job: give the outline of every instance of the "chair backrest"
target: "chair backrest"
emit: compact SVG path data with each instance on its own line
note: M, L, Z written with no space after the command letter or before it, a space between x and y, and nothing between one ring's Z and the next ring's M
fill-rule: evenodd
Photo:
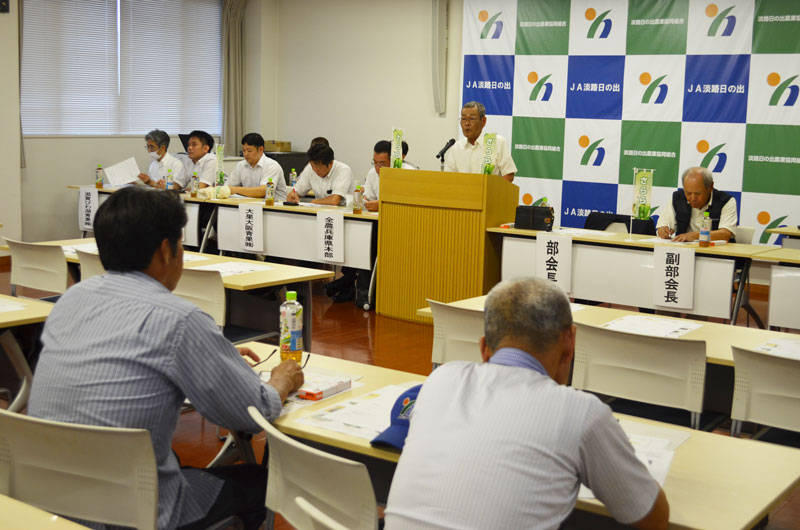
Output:
M346 528L353 530L375 530L378 525L377 503L371 481L365 465L315 449L292 439L280 432L265 419L256 408L251 406L248 411L253 419L266 431L269 448L269 471L267 485L266 506L281 515L293 526L302 528L307 517L294 501L296 497L301 496Z
M126 429L90 426L50 421L0 410L0 493L53 513L102 523L148 529L156 528L158 500L157 495L157 469L149 431L142 429Z
M577 388L617 397L654 404L679 408L698 413L702 411L706 364L706 341L698 341L640 335L577 323L577 331L572 385Z
M605 229L606 232L623 233L627 233L628 229L627 225L623 222L611 222Z
M349 530L347 527L341 524L320 510L304 498L300 496L295 498L295 502L300 510L307 516L307 521L305 525L302 525L298 528L307 528L313 530Z
M754 233L754 227L738 226L734 228L734 236L737 243L746 244L751 244L753 239Z
M627 233L629 230L631 219L629 215L600 212L591 212L587 217L583 228L588 229ZM634 219L632 233L648 235L656 235L655 225L652 217L645 220Z
M10 285L15 286L22 286L50 292L63 293L67 290L68 276L67 261L62 248L54 245L46 245L21 242L6 238L11 256L11 272Z
M105 274L106 271L102 264L99 254L75 249L79 261L81 278L82 281L97 275Z
M23 409L27 403L33 376L27 361L22 351L11 332L7 330L0 337L0 347L10 362L20 382L19 388L15 396L11 401L7 410L13 412L17 412Z
M792 359L732 346L735 377L731 418L740 421L751 421L775 427L800 431L800 365L800 360Z
M479 340L484 334L484 312L479 310L459 308L443 303L428 299L433 318L434 334L432 360L433 364L442 364L453 360L482 361L479 346Z
M226 304L224 283L220 271L184 268L181 278L173 293L196 305L211 316L219 326L224 326L226 318Z

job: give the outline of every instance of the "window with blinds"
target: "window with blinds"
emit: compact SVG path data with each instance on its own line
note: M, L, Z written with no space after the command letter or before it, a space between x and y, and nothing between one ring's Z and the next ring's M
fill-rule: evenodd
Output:
M173 134L199 129L218 135L221 130L221 34L222 0L29 0L25 0L23 11L23 32L21 74L21 108L23 135L87 135L142 134L156 127Z

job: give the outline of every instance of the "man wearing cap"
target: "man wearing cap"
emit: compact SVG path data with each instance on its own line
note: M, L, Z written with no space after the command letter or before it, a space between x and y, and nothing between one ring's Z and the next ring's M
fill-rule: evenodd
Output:
M665 494L634 453L629 441L608 407L595 396L565 386L572 362L576 334L567 297L556 285L541 279L524 278L497 284L488 295L485 308L485 336L480 341L483 364L455 360L436 369L421 388L411 418L409 432L393 480L385 513L386 529L558 528L573 510L581 483L589 487L617 521L644 529L668 527L669 509Z

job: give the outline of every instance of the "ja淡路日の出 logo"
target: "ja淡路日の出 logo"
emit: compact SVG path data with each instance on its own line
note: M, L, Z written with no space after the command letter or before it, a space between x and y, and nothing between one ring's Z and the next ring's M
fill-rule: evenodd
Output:
M598 16L594 8L588 8L585 12L585 18L592 22L587 33L587 38L591 39L595 38L597 32L602 24L602 29L598 37L602 39L608 38L612 28L612 21L610 18L606 18L611 10L605 11Z
M795 75L781 82L781 76L776 72L772 72L767 77L767 83L771 86L776 87L769 101L769 106L777 106L784 94L789 92L782 106L794 106L797 101L800 88L797 84L792 82L799 76Z
M536 71L532 71L528 75L527 79L533 86L529 97L530 101L538 101L541 94L541 101L549 101L553 90L553 84L547 80L551 77L551 73L546 75L540 79ZM542 90L544 91L542 95Z
M700 164L701 167L710 168L710 166L715 157L717 158L716 165L711 169L712 173L719 173L723 171L727 162L727 154L721 150L727 144L723 143L711 148L709 142L703 139L697 143L697 150L701 153L706 153Z
M481 10L478 15L478 21L485 22L480 35L480 39L484 39L489 38L498 40L503 30L503 21L498 19L503 12L498 12L490 17L488 12L485 10ZM494 33L489 37L492 27L494 27Z
M724 21L725 26L721 34L724 37L731 36L736 25L736 16L728 14L735 8L735 6L731 6L720 12L718 6L713 3L706 5L705 13L708 17L713 19L708 30L707 36L712 37L716 36Z
M598 146L604 139L602 138L593 142L590 139L587 135L582 135L579 139L578 144L585 149L584 153L581 159L580 165L588 165L592 155L596 153L594 160L591 165L594 166L601 166L604 159L605 153L605 148Z
M644 92L641 102L644 104L649 104L654 93L658 91L654 101L655 104L662 104L666 99L668 92L668 85L662 82L668 75L663 75L653 80L651 74L647 72L643 72L639 78L641 84L647 87Z

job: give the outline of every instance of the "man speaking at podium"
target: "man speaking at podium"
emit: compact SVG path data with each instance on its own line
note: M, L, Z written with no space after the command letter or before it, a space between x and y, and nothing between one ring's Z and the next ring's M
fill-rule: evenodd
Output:
M509 146L505 138L495 133L483 133L487 119L484 105L476 101L472 101L464 104L461 111L460 124L465 138L459 140L446 154L444 170L449 172L497 174L512 183L517 168L511 156Z

